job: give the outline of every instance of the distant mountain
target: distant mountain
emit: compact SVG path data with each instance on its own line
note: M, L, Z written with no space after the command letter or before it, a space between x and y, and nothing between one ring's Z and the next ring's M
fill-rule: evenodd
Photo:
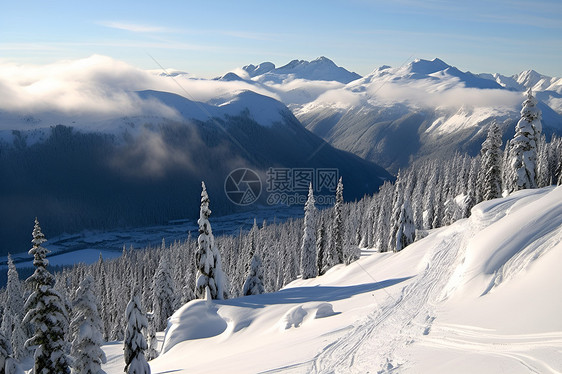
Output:
M27 250L33 218L38 217L46 234L52 237L63 232L148 225L176 219L196 217L198 213L201 180L205 181L211 198L213 211L218 214L250 209L252 205L242 207L234 203L228 192L235 188L248 192L249 180L233 178L241 185L226 185L230 173L238 169L251 169L261 180L261 194L248 202L259 205L305 203L296 196L306 194L308 182L296 179L309 176L314 184L321 183L319 171L330 171L332 178L343 177L346 200L356 199L373 192L385 181L394 178L382 168L352 154L334 148L304 128L285 105L271 98L249 91L243 91L204 102L196 102L168 92L147 90L136 93L142 102L156 102L166 106L176 114L169 118L148 115L107 120L88 131L63 125L44 128L41 136L37 136L37 130L4 132L0 139L0 212L0 252L19 252ZM332 197L331 185L325 185L317 194ZM285 180L277 181L273 172Z
M504 132L504 138L512 137L524 96L515 92L524 90L524 84L533 84L534 88L556 85L557 80L530 73L520 75L510 79L499 78L495 81L492 76L463 72L439 59L425 60L418 59L402 67L394 68L383 66L364 77L329 92L329 100L321 96L307 103L290 106L298 119L310 130L338 148L352 152L361 157L379 164L393 172L408 165L412 158L449 154L459 151L476 155L484 139L489 125L497 121ZM553 132L562 133L562 111L557 112L555 92L538 105L542 109L545 133L549 136ZM544 98L539 91L538 99Z
M298 60L293 60L282 67L276 68L274 64L270 62L266 62L262 63L257 66L253 65L244 66L242 69L247 72L250 78L262 82L281 83L286 80L300 79L328 81L336 81L342 83L348 83L357 79L361 78L361 76L342 67L337 66L332 60L322 56L312 61Z

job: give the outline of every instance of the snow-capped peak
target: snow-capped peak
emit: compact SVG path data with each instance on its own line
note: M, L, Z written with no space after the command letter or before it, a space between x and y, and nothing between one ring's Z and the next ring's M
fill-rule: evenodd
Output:
M446 63L438 58L435 58L432 60L416 59L405 67L407 71L408 71L414 74L421 74L428 75L436 72L445 70L451 66Z
M262 63L257 66L251 64L243 67L242 69L247 72L250 77L262 82L271 82L280 83L289 80L299 79L325 81L334 81L346 84L354 80L361 78L361 76L336 65L333 61L323 56L310 61L296 59L280 67L276 68L274 64L270 62L266 62Z

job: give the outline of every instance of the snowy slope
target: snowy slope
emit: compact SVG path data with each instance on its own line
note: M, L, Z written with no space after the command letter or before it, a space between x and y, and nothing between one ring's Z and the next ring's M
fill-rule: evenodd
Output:
M436 231L397 254L365 253L361 260L348 266L340 265L321 277L304 281L297 280L276 293L217 302L193 301L185 305L171 317L163 347L163 354L151 362L152 373L226 373L286 372L291 373L364 373L368 372L443 373L530 373L557 373L562 371L562 299L559 292L562 282L558 267L562 260L562 187L522 191L505 198L481 203L473 209L471 217ZM105 368L109 374L122 371L118 351L111 345L106 347L112 363Z

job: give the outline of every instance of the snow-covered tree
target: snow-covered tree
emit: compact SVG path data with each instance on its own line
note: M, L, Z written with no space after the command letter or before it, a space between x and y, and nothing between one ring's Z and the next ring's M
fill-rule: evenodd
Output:
M82 281L76 291L75 297L72 304L73 308L73 317L70 325L70 329L73 339L71 349L71 354L74 359L72 366L72 372L78 374L102 374L101 365L106 362L105 354L101 348L103 342L102 331L102 323L98 311L96 298L93 292L94 284L94 280L91 275L87 275Z
M263 270L262 261L259 255L256 252L252 257L252 259L248 275L243 285L242 295L246 296L251 295L256 295L265 293L264 282L264 277Z
M8 254L8 268L6 290L6 306L5 310L9 312L13 315L21 319L23 311L24 302L23 289L19 277L18 273L10 254Z
M11 343L13 352L13 356L16 360L20 361L29 355L29 351L26 349L25 344L27 337L22 325L21 320L16 320L13 329L11 339Z
M315 201L311 182L309 189L308 198L304 208L305 213L304 220L304 226L301 250L301 272L303 280L315 277L318 275L316 243L316 233L315 216L316 214Z
M400 220L400 216L403 209L404 189L404 179L402 175L403 173L399 171L394 188L392 208L390 221L390 225L388 250L398 251L397 250L398 233L401 224Z
M8 340L1 330L0 331L0 374L5 374L5 370L6 362L11 355L12 353L10 341Z
M34 325L35 334L24 344L29 347L36 347L34 358L33 373L52 373L63 374L70 373L70 360L66 354L67 345L65 341L65 336L68 330L68 313L62 295L54 289L54 277L47 271L48 261L45 256L50 252L45 248L41 246L46 240L41 231L38 220L36 218L32 242L33 246L28 253L34 256L33 263L36 269L27 281L33 292L26 301L25 306L26 314L22 323L30 323Z
M317 231L316 238L317 265L317 270L319 275L323 275L326 270L326 258L325 260L326 252L326 242L327 244L326 236L325 223L323 217L321 217L320 220Z
M498 126L495 122L490 127L486 139L482 145L481 152L480 185L480 192L483 200L488 200L501 197L502 191L501 185L502 181L502 173L501 169L502 157L501 144L502 146L501 133Z
M521 111L521 117L516 126L514 138L511 140L509 154L509 168L507 186L509 192L525 189L537 187L536 175L537 171L536 167L537 159L537 142L542 132L541 117L541 112L537 106L537 101L533 95L530 88L527 92L527 98L523 103L523 107Z
M158 344L156 336L156 330L154 326L154 319L152 314L147 316L148 321L147 336L147 343L148 349L147 347L146 357L148 361L152 360L158 357L157 344Z
M400 251L410 244L414 242L415 236L415 228L413 218L413 214L408 200L405 200L400 210L400 214L398 220L398 229L396 233L395 242L395 247L394 251L396 252Z
M333 235L333 249L331 250L334 262L331 266L342 263L344 262L343 243L344 228L343 221L342 213L343 203L343 186L342 177L340 177L337 185L336 192L336 199L334 207Z
M125 317L127 321L127 326L125 334L124 346L125 372L128 374L150 374L150 367L147 362L144 353L148 346L142 331L148 327L147 319L143 311L136 287L133 291L132 296L126 308Z
M153 295L152 299L153 307L153 316L154 326L157 331L163 331L167 325L167 319L174 313L175 297L176 292L174 282L170 272L170 266L165 254L160 259L159 265L155 274L153 282Z
M199 227L198 247L195 254L197 271L196 286L195 293L197 298L205 298L206 292L206 288L209 288L212 299L224 299L226 294L222 270L220 254L216 246L209 219L211 212L209 208L209 199L204 182L202 182L202 187L200 213L200 217L198 221Z

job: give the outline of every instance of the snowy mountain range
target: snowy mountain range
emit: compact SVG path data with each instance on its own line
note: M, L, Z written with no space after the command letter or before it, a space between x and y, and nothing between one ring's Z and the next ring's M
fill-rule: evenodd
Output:
M365 159L373 161L394 172L408 164L412 158L443 156L459 151L477 155L489 125L494 122L499 123L505 139L512 137L523 99L522 91L530 87L536 90L543 116L543 125L546 135L562 132L562 109L558 85L559 78L537 77L531 78L532 74L523 73L512 80L518 84L505 85L506 79L489 79L495 76L460 71L439 59L429 60L416 60L404 66L396 68L385 66L377 69L368 75L343 86L328 90L307 103L287 103L301 122L310 130L338 148L352 152Z

